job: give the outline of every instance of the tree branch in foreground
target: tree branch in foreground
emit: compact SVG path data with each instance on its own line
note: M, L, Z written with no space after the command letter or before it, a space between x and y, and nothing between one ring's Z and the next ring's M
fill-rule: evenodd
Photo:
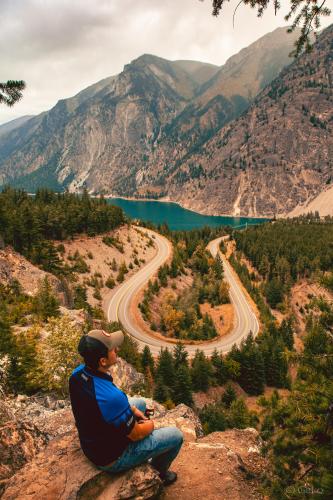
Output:
M21 80L15 81L17 80L7 80L9 81L0 84L0 104L4 103L8 106L12 106L18 101L22 98L22 92L25 88L25 82Z

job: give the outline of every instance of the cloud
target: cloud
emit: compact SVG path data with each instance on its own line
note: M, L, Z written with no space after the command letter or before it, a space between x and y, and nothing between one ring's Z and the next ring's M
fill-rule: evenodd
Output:
M11 79L25 79L27 86L23 100L11 109L0 107L0 123L25 114L35 114L50 108L60 99L73 95L89 85L107 76L119 73L124 65L144 53L152 53L168 59L196 59L221 65L229 57L261 36L277 27L285 24L282 12L276 18L272 9L268 9L263 18L258 20L255 12L244 6L238 7L234 30L232 24L232 16L236 1L226 5L222 14L216 19L211 14L211 1L187 0L86 0L2 0L1 5L0 37L1 71L0 81Z

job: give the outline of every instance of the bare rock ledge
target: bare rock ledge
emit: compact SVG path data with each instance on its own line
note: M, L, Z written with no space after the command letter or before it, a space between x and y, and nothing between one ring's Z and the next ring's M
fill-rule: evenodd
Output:
M157 472L150 465L145 464L127 472L112 476L100 471L89 462L81 451L70 407L41 410L38 402L29 400L18 403L26 410L15 413L22 418L24 412L29 419L25 422L21 420L6 422L0 429L0 474L0 497L3 490L3 500L119 500L131 499L143 500L156 498L190 500L231 500L255 500L264 498L259 489L263 473L267 465L260 453L261 442L258 433L255 429L233 429L223 432L216 432L204 437L201 424L193 410L182 404L169 411L156 403L155 427L176 426L183 432L185 441L180 453L172 467L178 474L178 481L164 490Z
M102 500L110 499L114 500L133 499L142 500L156 498L161 490L162 484L157 472L149 464L142 465L126 473L112 476L98 470L82 453L73 421L71 430L52 439L31 461L27 463L7 481L3 496L3 500L47 499L72 500L76 499L85 500L95 499ZM175 425L183 431L186 440L194 441L203 434L200 422L192 410L184 405L179 405L174 409L156 419L156 428L168 425ZM70 409L61 415L66 421L70 418ZM18 453L23 450L19 446ZM53 422L56 422L54 414ZM34 440L30 439L32 445Z

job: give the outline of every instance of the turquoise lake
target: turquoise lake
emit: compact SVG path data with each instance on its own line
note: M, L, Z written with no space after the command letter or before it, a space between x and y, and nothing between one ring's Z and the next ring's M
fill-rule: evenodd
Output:
M127 215L133 219L139 219L146 222L150 221L156 225L166 223L173 230L189 230L206 226L214 227L227 225L237 228L242 228L248 225L261 223L269 219L257 218L236 217L216 216L209 216L200 214L183 208L179 205L171 202L143 201L130 200L119 198L113 198L106 200L111 204L121 207Z

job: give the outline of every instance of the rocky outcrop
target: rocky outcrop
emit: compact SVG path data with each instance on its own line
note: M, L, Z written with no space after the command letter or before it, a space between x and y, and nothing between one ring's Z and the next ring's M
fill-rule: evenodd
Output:
M47 436L42 432L32 423L9 421L0 427L0 455L1 459L0 464L0 494L11 476L28 462L32 460L36 453L47 444L48 440Z
M49 412L47 426L41 424L40 415L29 415L36 425L24 423L7 425L5 434L15 446L1 451L1 457L6 455L7 461L14 464L12 469L6 469L5 464L1 466L4 492L2 498L8 500L38 499L42 498L67 500L74 499L88 500L93 499L147 499L156 498L162 490L162 485L157 473L149 464L145 464L125 473L112 476L100 471L88 461L81 451L70 408L66 407ZM170 500L177 498L184 500L214 499L216 498L245 500L262 498L259 489L260 483L266 464L260 453L261 442L255 429L235 430L210 434L204 437L202 427L198 418L191 409L182 404L169 411L156 403L155 427L176 426L183 432L185 440L183 447L172 468L178 473L178 481L173 485L164 491L163 498ZM22 444L25 438L27 443L22 452ZM20 466L21 468L8 480L9 475L13 474ZM147 404L151 407L152 401L147 399ZM56 407L54 400L50 406ZM43 432L36 426L43 427ZM65 404L59 401L59 406Z
M74 423L69 400L65 399L59 400L56 394L41 394L33 396L18 395L14 398L9 396L0 403L0 418L3 414L2 423L12 420L21 421L27 423L33 423L39 431L44 433L50 440L73 429ZM118 358L117 364L113 366L112 373L115 384L129 394L130 394L143 382L144 378L143 374L139 373L128 363L122 359ZM154 405L156 410L156 414L160 416L165 413L165 408L157 403L147 400L150 406Z
M157 414L155 429L167 426L175 426L181 429L183 433L185 441L192 441L198 438L203 436L203 431L201 423L199 419L192 409L183 404L179 404L176 408L163 413ZM156 404L154 401L153 406L156 408Z
M161 483L156 472L148 464L123 475L112 477L93 466L83 455L78 441L73 431L55 439L26 466L10 480L2 498L9 500L30 498L36 500L42 498L68 500L78 498L82 499L103 498L123 499L128 498L153 498L159 491Z
M296 206L292 211L288 213L288 217L297 217L304 214L318 212L322 217L327 216L333 216L333 186L328 185L320 194L306 200L305 204Z
M1 400L0 401L0 426L1 426L10 421L14 419L14 415L10 407L6 403L5 401Z
M113 366L111 371L114 382L118 387L122 388L123 391L127 393L133 393L133 389L143 384L144 382L144 375L136 370L128 363L122 359L118 357L117 365Z
M74 424L69 400L59 400L55 397L47 396L36 396L28 397L20 395L13 399L7 398L7 404L10 408L15 420L26 423L32 423L38 430L46 435L50 440L73 429Z
M61 293L61 285L59 280L55 276L40 269L32 264L20 254L15 251L10 247L6 247L0 250L0 283L7 284L15 280L19 282L24 292L34 296L37 293L40 283L47 277L53 289L60 297Z
M178 479L176 483L168 488L166 492L166 499L182 498L180 500L201 500L205 498L211 500L219 499L224 500L251 500L265 498L261 492L263 475L267 469L267 463L260 453L261 443L258 433L255 429L247 429L241 430L234 429L223 432L216 432L195 441L185 442L174 468L178 474Z
M161 482L155 470L147 464L125 474L118 475L113 477L101 472L86 459L81 450L73 420L70 410L66 410L60 415L63 420L68 419L69 430L55 437L39 454L8 481L3 499L22 499L28 497L32 499L43 498L59 498L66 500L77 498L83 499L100 498L126 499L133 498L155 498L161 487ZM202 428L193 411L184 405L180 405L156 419L156 428L168 425L175 425L183 431L186 439L194 440L202 434ZM55 425L58 412L54 412L51 425Z

